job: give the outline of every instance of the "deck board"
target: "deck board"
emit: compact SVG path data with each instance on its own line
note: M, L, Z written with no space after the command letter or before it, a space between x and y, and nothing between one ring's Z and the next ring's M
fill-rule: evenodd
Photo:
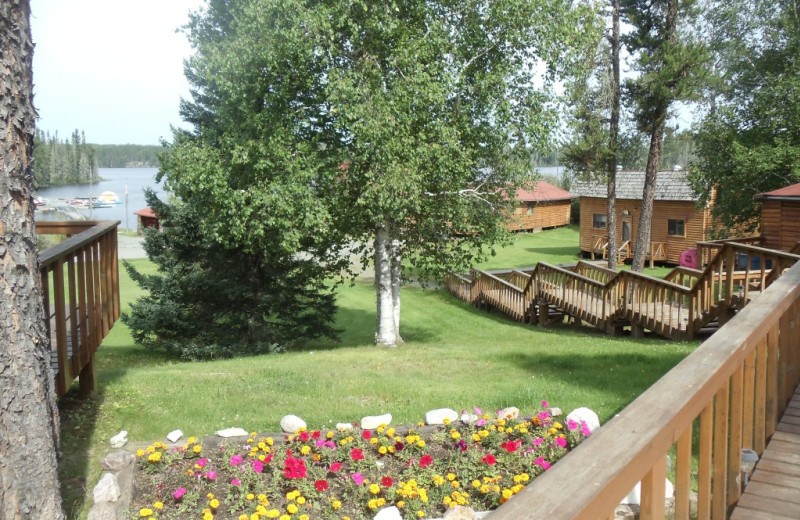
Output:
M750 481L731 516L731 520L765 520L800 519L800 428L797 424L800 411L800 392L794 394L791 402L780 422L776 432L763 453L751 477Z

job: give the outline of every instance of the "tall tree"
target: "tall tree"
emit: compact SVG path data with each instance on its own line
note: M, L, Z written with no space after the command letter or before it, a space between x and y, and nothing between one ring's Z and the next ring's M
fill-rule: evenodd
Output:
M686 29L680 31L680 24L692 19L693 13L693 0L622 0L623 15L633 29L622 38L629 52L635 57L638 76L626 82L627 94L634 106L634 113L638 129L649 136L650 141L640 215L632 265L633 271L642 271L650 244L652 212L657 174L660 164L662 142L670 109L674 102L695 99L699 96L706 76L705 64L706 56L704 48L693 39L692 32Z
M3 233L0 245L0 289L3 295L0 317L0 415L0 517L6 519L63 518L57 477L58 419L53 373L50 364L49 338L46 331L34 225L32 190L33 137L36 117L32 102L32 44L30 30L30 7L27 0L11 0L0 3L0 49L4 58L0 61L0 123L3 129L0 138L0 221Z
M756 194L800 182L800 38L800 5L797 0L781 0L774 2L736 0L726 12L727 16L717 20L716 34L725 35L733 33L740 35L732 44L718 43L717 88L713 91L714 109L707 114L697 133L697 162L691 169L692 180L696 190L702 194L704 202L713 202L712 213L721 231L743 233L756 230L759 222L760 207L752 198Z
M547 64L546 80L552 80L570 39L579 42L581 33L567 3L560 0L492 1L285 1L259 0L254 2L214 1L192 18L187 31L196 51L186 70L193 87L193 101L183 105L184 118L195 126L192 132L179 134L170 154L182 158L163 168L169 187L187 204L205 207L203 229L224 243L256 251L279 247L289 255L308 254L326 265L336 266L346 246L375 264L377 309L376 344L395 345L402 341L399 332L401 267L406 258L420 276L434 276L445 269L464 267L505 237L503 210L509 206L509 194L528 174L531 151L544 144L553 122L546 90L535 90L538 60Z

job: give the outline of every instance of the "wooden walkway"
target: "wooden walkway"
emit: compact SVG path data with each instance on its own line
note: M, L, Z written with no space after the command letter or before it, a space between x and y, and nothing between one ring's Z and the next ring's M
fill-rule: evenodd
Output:
M746 488L731 516L731 520L800 520L800 388L793 396L771 440L764 451Z

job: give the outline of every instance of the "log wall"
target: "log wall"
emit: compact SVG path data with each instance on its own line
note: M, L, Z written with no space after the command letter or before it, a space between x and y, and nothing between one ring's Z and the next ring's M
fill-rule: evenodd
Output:
M568 225L570 221L571 200L563 200L562 201L522 202L516 208L507 225L508 229L514 231L531 231ZM532 211L528 214L529 206Z

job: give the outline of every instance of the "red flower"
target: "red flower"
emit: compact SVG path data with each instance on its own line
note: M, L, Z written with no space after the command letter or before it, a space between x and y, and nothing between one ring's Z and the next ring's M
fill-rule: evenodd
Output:
M328 489L328 484L326 480L316 480L314 485L315 485L316 490L320 492L324 491Z
M335 462L331 464L330 469L331 472L337 472L343 467L343 463L339 462Z
M381 485L387 488L392 486L393 484L393 480L390 476L386 476L381 479Z
M370 430L364 430L362 433L362 438L365 440L370 440L370 439L372 436L372 434Z
M501 447L510 453L513 453L519 449L521 445L521 441L517 440L519 441L508 441L501 444Z
M317 431L312 432L311 437L315 440L319 439L321 435L321 433L318 429Z
M351 458L354 460L362 460L364 457L362 450L358 448L353 448L350 453Z
M297 459L287 455L283 472L285 477L289 479L305 478L307 469L305 463L302 459Z
M420 468L424 468L432 464L433 460L431 456L429 455L423 455L420 459L419 463L420 467Z
M486 456L481 459L481 461L489 465L495 465L497 461L495 457L491 454L487 454Z

